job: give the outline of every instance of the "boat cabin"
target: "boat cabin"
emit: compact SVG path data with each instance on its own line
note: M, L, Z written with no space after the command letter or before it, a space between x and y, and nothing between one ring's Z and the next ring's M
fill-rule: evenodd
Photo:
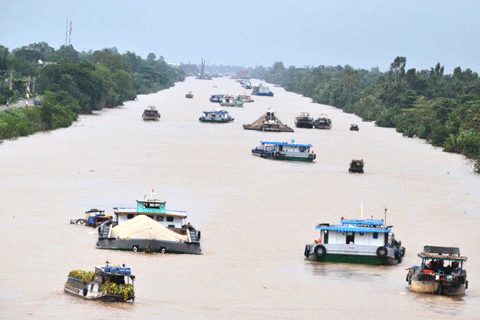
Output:
M220 109L216 109L218 110L210 111L203 111L204 115L198 120L205 122L226 122L233 121L233 120L227 111Z
M322 244L346 244L365 245L379 247L381 246L392 247L396 245L395 236L391 231L390 226L383 226L384 220L369 219L361 220L355 220L345 219L341 218L341 225L331 225L328 223L319 224L315 229L320 230L320 237L317 243Z
M212 102L219 103L223 101L223 99L224 95L222 94L218 94L216 95L211 95L210 101Z
M460 255L460 249L457 247L448 247L428 246L424 246L424 251L417 255L422 259L422 262L419 270L425 273L435 273L447 275L460 272L463 270L463 264L468 258Z
M137 206L136 210L132 208L123 208L115 207L114 212L117 218L116 220L119 225L133 218L138 215L146 215L166 227L171 228L180 229L185 224L184 221L187 218L186 211L166 210L166 203L167 202L155 199L151 199L149 200L137 200Z
M310 148L314 146L313 145L307 144L297 144L293 142L292 143L284 142L277 142L261 141L261 145L256 149L258 149L270 152L277 152L300 153L310 153Z

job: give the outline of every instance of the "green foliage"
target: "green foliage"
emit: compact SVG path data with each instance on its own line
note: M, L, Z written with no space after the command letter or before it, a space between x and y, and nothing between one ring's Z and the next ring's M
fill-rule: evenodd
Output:
M375 121L376 125L384 127L393 127L405 136L425 139L434 145L443 147L447 152L457 152L476 159L480 158L480 82L478 74L469 69L463 70L459 67L455 68L453 75L444 75L444 68L439 62L429 70L406 69L406 57L396 57L387 73L380 73L377 67L369 71L362 69L354 69L349 66L320 66L313 68L300 68L290 67L286 70L282 62L276 62L271 68L257 67L250 76L282 85L286 89L312 98L314 102L331 105L342 109L346 112L358 114L364 120Z
M92 281L95 275L95 272L91 271L75 270L71 270L68 276L69 277L70 277L78 279L85 283Z
M122 284L110 283L107 282L103 284L102 289L101 289L103 294L116 295L123 295L124 299L124 301L126 301L135 294L133 285L129 284L121 285Z
M42 106L27 109L8 110L0 113L0 140L28 135L40 130L48 130L69 126L77 119L79 114L88 114L106 107L112 108L123 104L124 101L135 99L138 93L145 94L155 92L173 86L176 81L184 81L185 73L181 70L169 66L162 57L156 60L154 54L149 55L149 59L145 60L130 52L121 56L115 48L79 54L72 46L62 46L57 51L42 42L22 47L10 53L7 47L0 46L0 70L14 70L13 85L13 90L9 90L4 78L0 78L0 104L4 103L9 99L25 96L28 75L35 79L35 93L39 93L44 95ZM51 63L38 65L38 59Z

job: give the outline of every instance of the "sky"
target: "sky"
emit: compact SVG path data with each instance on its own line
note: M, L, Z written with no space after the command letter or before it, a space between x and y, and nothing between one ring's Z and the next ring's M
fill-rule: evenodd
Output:
M164 57L166 62L200 64L202 58L209 64L252 67L259 66L270 67L279 60L286 66L305 67L347 65L368 70L376 66L382 71L387 71L396 56L407 57L406 69L428 70L438 63L445 67L445 73L452 73L454 68L459 67L480 73L480 0L441 1L375 0L257 1L243 0L239 1L122 0L0 0L0 44L12 50L32 43L45 42L56 50L66 43L66 20L72 20L71 44L78 52L116 47L121 54L131 51L145 59L149 53Z

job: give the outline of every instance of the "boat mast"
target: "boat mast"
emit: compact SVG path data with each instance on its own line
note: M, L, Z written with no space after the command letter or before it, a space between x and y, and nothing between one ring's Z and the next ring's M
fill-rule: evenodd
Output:
M384 225L386 225L387 217L387 209L388 208L384 207L384 213L385 217L384 221Z

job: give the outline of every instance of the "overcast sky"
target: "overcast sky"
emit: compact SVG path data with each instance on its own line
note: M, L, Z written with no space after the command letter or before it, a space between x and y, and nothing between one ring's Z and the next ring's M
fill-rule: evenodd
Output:
M440 62L450 74L457 65L480 73L480 0L440 0L425 1L395 0L373 1L369 0L263 1L238 0L211 1L111 0L0 0L0 44L12 50L35 42L46 42L56 49L65 44L67 18L72 21L71 43L77 51L84 51L115 47L122 53L130 51L144 58L152 51L157 57L163 56L167 62L199 64L202 57L209 64L237 65L254 67L258 65L271 66L277 61L281 61L287 66L349 65L355 68L366 68L379 67L381 71L387 71L396 56L406 56L408 68L429 69Z

